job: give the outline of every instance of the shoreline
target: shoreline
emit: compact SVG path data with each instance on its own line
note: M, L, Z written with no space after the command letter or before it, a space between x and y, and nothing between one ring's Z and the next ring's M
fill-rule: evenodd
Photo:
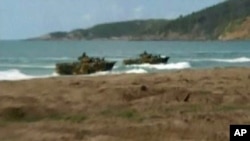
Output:
M22 76L22 77L7 79L9 78L4 79L0 79L0 82L17 81L27 81L31 80L48 79L52 79L69 78L73 79L78 77L81 78L87 78L104 77L109 77L125 75L145 75L158 74L167 75L170 73L175 73L189 71L199 72L200 71L208 71L219 70L238 69L250 69L250 67L240 67L231 66L227 67L223 67L205 68L191 68L175 69L171 69L163 71L143 72L142 71L141 73L139 68L137 71L139 71L139 72L134 72L134 69L122 72L116 71L103 71L90 74L71 75L60 75L55 72L54 72L50 75L46 74L42 75L30 75L24 74L27 76Z
M137 74L123 74L88 77L77 76L57 77L27 80L9 81L0 81L0 139L4 140L21 141L32 140L36 141L49 140L70 140L74 141L81 140L93 140L110 141L115 140L128 141L133 140L140 141L163 140L195 140L193 141L208 140L219 141L228 140L229 128L229 124L245 124L249 123L250 116L250 82L250 68L218 68L214 69L208 69L196 70L190 69L159 73Z

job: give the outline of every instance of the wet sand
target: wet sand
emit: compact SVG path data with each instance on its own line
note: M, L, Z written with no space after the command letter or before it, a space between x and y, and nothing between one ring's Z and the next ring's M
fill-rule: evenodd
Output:
M88 77L77 76L67 77L61 77L16 81L0 81L0 140L5 141L113 141L202 141L229 141L229 124L250 124L250 69L244 68L228 68L226 69L196 70L186 70L164 73L140 74L134 74Z

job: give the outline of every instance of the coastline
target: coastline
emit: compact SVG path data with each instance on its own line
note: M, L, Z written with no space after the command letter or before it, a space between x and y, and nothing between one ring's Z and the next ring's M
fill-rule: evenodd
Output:
M193 70L189 69L163 73L135 74L125 74L102 76L86 77L78 76L43 78L39 79L12 81L0 81L0 140L8 140L11 136L11 140L16 141L35 140L33 141L52 140L97 140L106 141L118 140L125 141L134 140L138 141L165 140L208 140L219 141L228 140L229 124L243 124L249 123L250 116L250 106L249 102L250 98L250 68L216 68L212 69Z

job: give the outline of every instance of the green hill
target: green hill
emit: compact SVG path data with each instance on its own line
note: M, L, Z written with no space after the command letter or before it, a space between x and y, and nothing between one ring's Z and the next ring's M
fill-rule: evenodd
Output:
M109 39L132 40L216 40L218 39L223 40L246 39L250 39L250 0L228 0L224 2L219 4L191 14L186 16L180 16L179 18L172 20L138 20L122 22L111 23L101 24L88 29L80 29L74 30L70 32L55 32L39 38L40 39L50 40L73 39Z
M228 31L228 29L229 25L230 27L239 26L246 21L248 16L250 16L250 0L229 0L225 2L217 5L189 15L185 17L174 20L165 26L163 30L162 30L166 37L170 36L174 32L180 36L184 37L188 37L192 39L217 39L226 32Z
M50 40L57 39L99 39L121 39L128 40L136 38L144 37L148 36L149 37L153 35L159 35L159 31L168 23L168 20L134 20L132 21L120 22L110 23L100 24L88 29L77 29L70 32L54 32L49 34L39 38L42 39L46 39Z

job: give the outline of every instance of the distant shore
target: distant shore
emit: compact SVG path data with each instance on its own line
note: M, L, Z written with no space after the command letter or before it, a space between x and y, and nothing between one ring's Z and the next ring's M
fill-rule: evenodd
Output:
M129 141L133 140L138 141L167 140L189 140L198 141L203 140L224 141L228 140L229 124L240 124L249 123L250 115L250 68L229 68L219 69L188 70L190 69L164 73L134 74L128 74L86 77L79 76L57 77L16 81L0 81L0 139L3 140L21 141L32 140L40 141L45 140L65 140L78 141L76 140Z

